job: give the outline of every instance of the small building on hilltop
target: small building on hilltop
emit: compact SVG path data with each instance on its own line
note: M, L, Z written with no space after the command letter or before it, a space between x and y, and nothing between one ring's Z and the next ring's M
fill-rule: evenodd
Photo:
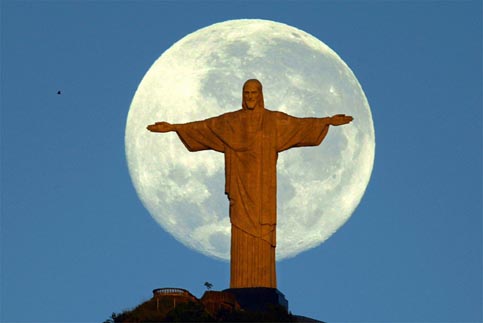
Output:
M171 287L167 288L159 288L153 290L153 297L156 301L158 311L161 304L165 307L166 306L172 304L172 308L175 308L177 304L189 302L194 302L196 303L200 301L187 290L180 288L174 288Z
M219 311L223 310L227 312L237 311L241 309L239 304L236 299L236 297L232 294L220 291L206 291L200 300L203 305L204 305L205 309L208 313L212 315L216 315Z

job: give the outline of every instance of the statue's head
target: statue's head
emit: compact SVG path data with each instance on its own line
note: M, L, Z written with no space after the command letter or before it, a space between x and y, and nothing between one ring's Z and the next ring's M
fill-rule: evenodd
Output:
M255 79L249 79L244 83L243 88L243 99L242 108L252 110L257 109L264 109L264 102L263 97L262 86L261 82Z

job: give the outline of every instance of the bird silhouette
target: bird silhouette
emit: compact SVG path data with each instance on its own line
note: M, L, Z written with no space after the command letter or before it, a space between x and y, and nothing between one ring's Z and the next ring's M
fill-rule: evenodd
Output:
M57 95L61 95L63 93L60 91L61 90L57 91Z

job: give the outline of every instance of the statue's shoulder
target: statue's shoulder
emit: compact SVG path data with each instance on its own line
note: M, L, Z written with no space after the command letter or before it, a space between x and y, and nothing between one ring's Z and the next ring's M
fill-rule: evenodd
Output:
M218 117L216 118L220 119L218 120L224 123L229 123L238 122L241 116L241 111L243 110L235 110L237 111L232 111L222 114Z
M238 117L241 110L236 110L238 111L233 111L224 113L214 117L212 117L206 120L210 120L220 122L220 121L224 122L232 120Z
M233 111L222 114L214 118L228 121L231 120L235 120L241 117L243 117L243 109ZM291 116L283 112L279 111L270 110L265 108L263 113L271 118L279 120L288 120Z
M221 115L219 116L223 116L225 118L230 118L237 117L242 113L243 109L238 109L240 110L232 111L228 112Z
M276 111L265 109L266 113L272 117L278 120L285 121L283 120L287 120L291 117L289 115L285 113L280 111Z

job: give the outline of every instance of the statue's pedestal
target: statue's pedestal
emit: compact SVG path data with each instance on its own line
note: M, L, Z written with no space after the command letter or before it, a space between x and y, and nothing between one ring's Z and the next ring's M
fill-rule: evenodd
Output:
M268 309L273 306L281 306L288 310L288 302L283 293L281 293L278 289L274 288L258 287L252 288L232 288L224 290L223 292L229 293L235 296L238 302L242 308L252 311L264 311Z

